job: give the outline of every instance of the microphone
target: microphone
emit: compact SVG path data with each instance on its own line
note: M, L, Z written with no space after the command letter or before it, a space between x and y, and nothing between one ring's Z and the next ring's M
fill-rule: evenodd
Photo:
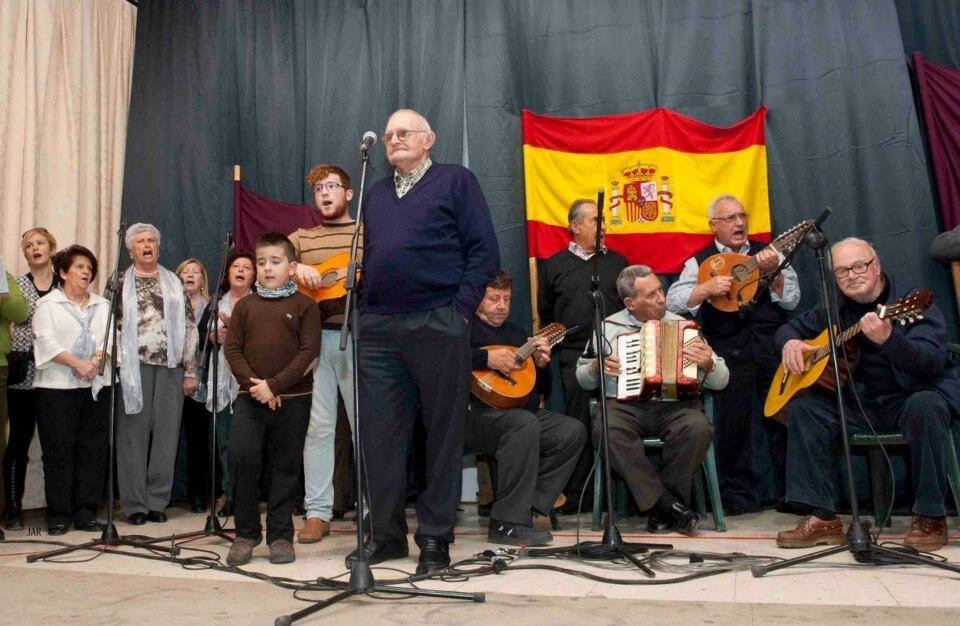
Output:
M831 214L832 210L828 207L826 207L817 218L814 223L814 227L818 229L826 220Z
M372 131L366 131L363 136L359 149L360 152L365 152L376 142L378 138L377 134Z

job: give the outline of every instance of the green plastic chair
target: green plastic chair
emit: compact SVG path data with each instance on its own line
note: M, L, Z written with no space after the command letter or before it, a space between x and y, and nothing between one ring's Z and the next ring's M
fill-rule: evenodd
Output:
M871 495L873 503L875 523L879 524L881 520L887 519L889 524L891 487L890 480L881 446L898 446L908 444L902 432L894 431L886 431L876 433L859 433L851 436L849 442L852 447L866 448L871 487ZM960 454L960 421L955 419L952 423L950 431L951 435L947 440L947 468L948 480L958 511L960 511ZM949 362L960 365L960 344L947 344L947 354Z
M716 531L724 532L727 530L722 505L714 451L711 443L702 462L702 477L700 471L694 476L693 499L694 509L701 514L705 513L705 503L703 477L706 478L707 490L714 519ZM602 503L603 494L602 483L602 469L600 461L600 449L595 450L594 493L592 527L594 531L600 531L603 510ZM628 513L627 507L628 497L626 484L620 476L614 474L611 489L613 496L613 504L619 518L625 517ZM662 449L665 443L658 437L648 437L644 439L644 449ZM713 419L713 400L711 395L707 391L703 395L705 412L712 423ZM590 399L590 411L591 417L598 400Z

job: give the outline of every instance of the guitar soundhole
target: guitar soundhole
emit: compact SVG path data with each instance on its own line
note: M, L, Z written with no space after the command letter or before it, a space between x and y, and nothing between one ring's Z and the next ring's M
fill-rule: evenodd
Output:
M331 287L337 283L339 277L337 271L333 271L325 273L321 276L321 283L322 287L327 288Z
M738 265L732 268L731 274L735 279L739 281L743 281L747 279L749 275L749 271L742 265Z

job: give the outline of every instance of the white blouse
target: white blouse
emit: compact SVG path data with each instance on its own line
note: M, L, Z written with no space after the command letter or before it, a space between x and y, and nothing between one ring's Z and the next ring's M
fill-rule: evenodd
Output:
M64 352L72 353L74 344L81 335L81 325L63 306L70 306L79 309L76 305L68 300L61 289L55 288L48 294L38 300L32 322L34 339L33 346L36 369L33 388L63 389L94 388L98 390L111 382L112 378L109 364L102 376L98 376L92 381L79 380L71 367L52 361L54 357ZM102 345L107 322L110 303L102 297L91 293L86 307L96 307L91 323L91 330L99 350Z

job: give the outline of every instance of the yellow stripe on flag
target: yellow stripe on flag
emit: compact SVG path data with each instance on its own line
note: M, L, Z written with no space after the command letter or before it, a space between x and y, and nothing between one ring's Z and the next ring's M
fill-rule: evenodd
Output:
M710 234L707 213L708 204L719 194L732 194L743 202L750 216L749 233L770 233L771 227L765 145L754 145L734 152L716 153L690 153L667 148L657 148L606 154L589 154L566 152L523 145L527 219L566 228L569 205L577 198L595 199L599 188L606 193L605 220L609 234L652 234L665 233Z

